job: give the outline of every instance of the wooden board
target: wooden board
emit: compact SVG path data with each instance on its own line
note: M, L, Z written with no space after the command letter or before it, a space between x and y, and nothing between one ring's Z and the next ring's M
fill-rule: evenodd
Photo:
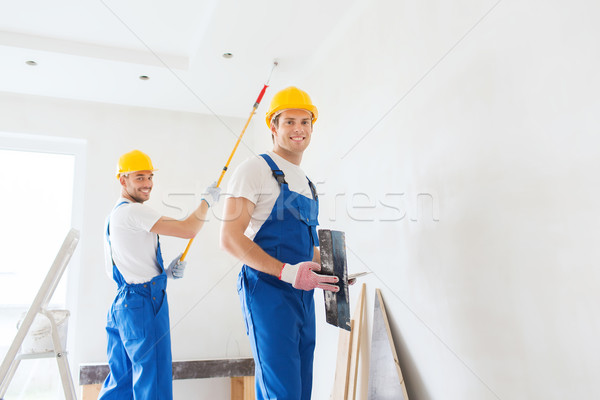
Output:
M251 358L241 358L237 359L223 359L199 360L173 361L173 380L186 379L195 379L221 377L233 377L254 376L254 360ZM79 385L99 384L103 383L109 372L109 366L105 363L99 364L84 364L80 365L79 376Z
M336 370L331 398L333 400L347 400L356 398L356 391L360 350L361 333L363 329L364 307L365 289L367 285L363 284L356 309L350 322L351 327L351 331L340 330L339 335L338 350L336 366Z
M255 400L254 377L252 376L247 376L243 377L231 377L231 400Z
M328 275L334 275L338 277L340 290L336 293L328 291L324 291L324 295L326 316L326 321L331 324L346 330L350 330L350 318L348 288L348 283L345 238L345 232L323 229L318 231L320 245L321 273Z
M348 400L354 400L356 397L356 392L360 351L361 338L363 329L364 307L366 286L363 282L361 289L361 292L359 296L358 302L351 321L352 329L352 337L350 361L350 366L348 388Z
M254 360L251 358L243 358L239 359L226 359L175 361L173 363L173 379L181 380L182 379L195 379L221 377L242 377L254 375Z
M245 376L243 377L232 377L230 383L231 391L230 400L255 400L254 377L252 376ZM89 384L81 386L81 396L82 400L97 400L99 396L102 386L102 384Z
M339 330L338 350L336 364L336 368L333 388L331 396L331 400L347 400L348 393L350 366L351 362L352 328L350 331L344 330ZM350 321L351 327L354 321Z
M376 289L375 303L373 319L373 328L371 342L371 346L369 376L369 383L368 400L408 400L408 395L400 367L399 361L393 340L383 301L380 290Z
M89 384L91 385L87 385L81 386L81 396L82 400L97 400L99 396L100 392L102 388L102 384Z

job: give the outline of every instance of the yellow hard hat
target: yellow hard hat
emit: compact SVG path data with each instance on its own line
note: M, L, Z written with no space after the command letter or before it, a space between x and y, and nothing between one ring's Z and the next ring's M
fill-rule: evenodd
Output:
M155 171L150 158L148 155L138 150L134 150L124 154L119 158L118 164L117 175L116 173L117 178L120 178L121 174L128 174L132 172L139 171Z
M312 113L312 122L315 123L318 116L318 110L313 104L308 94L302 90L292 86L291 86L276 93L272 99L270 105L269 110L266 115L266 122L268 127L270 128L272 118L284 110L293 109L301 109L306 110Z

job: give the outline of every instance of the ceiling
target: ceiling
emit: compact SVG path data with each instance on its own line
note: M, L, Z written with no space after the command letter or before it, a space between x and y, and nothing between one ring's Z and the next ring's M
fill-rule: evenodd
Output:
M366 4L366 0L301 1L181 0L160 1L154 0L28 0L12 1L4 0L0 17L0 91L72 99L240 117L246 117L272 69L274 59L279 65L273 70L271 86L278 89L300 81L318 65L320 55L335 43ZM223 57L224 53L232 53L231 59Z

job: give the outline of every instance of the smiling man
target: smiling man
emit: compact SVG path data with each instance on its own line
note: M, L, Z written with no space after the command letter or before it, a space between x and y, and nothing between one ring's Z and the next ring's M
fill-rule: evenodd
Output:
M220 189L214 185L207 188L207 196L201 200L197 209L185 220L176 220L163 216L144 203L149 199L153 186L154 168L149 156L137 149L120 156L117 177L121 186L121 195L106 222L105 235L106 264L108 274L117 283L118 291L107 316L108 362L111 371L104 383L99 399L121 399L172 400L172 364L168 305L166 293L167 278L182 278L186 262L179 262L180 254L165 268L162 257L158 234L190 239L202 228L209 206L219 200Z
M221 244L224 249L244 262L238 281L238 291L255 362L256 399L306 400L311 398L315 331L314 288L337 292L337 277L320 275L320 262L317 233L318 201L315 187L300 168L302 157L310 142L318 112L307 93L295 87L289 87L274 95L266 118L273 140L273 150L244 162L235 171L228 186L229 197L226 201L221 232Z

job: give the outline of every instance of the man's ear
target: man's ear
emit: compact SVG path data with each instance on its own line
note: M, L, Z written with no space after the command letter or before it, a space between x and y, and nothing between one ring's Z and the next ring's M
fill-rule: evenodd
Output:
M121 175L119 178L120 183L124 188L126 185L126 177L125 175Z
M272 122L270 126L271 131L272 135L276 135L277 133L277 128L273 122Z

